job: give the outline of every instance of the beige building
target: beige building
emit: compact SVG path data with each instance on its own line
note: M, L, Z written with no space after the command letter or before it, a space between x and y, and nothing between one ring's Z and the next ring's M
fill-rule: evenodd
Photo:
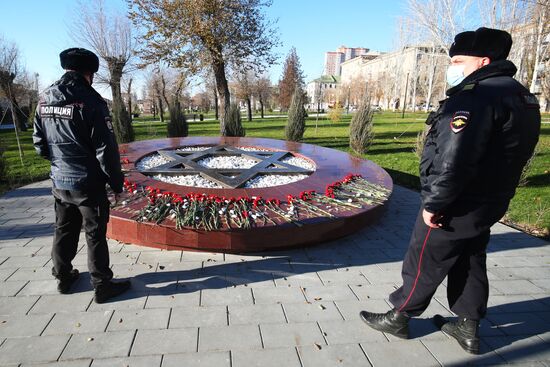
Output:
M403 107L404 100L410 109L420 108L420 103L425 105L429 96L432 104L441 97L442 89L444 92L444 71L448 63L448 57L443 50L433 51L431 47L417 46L410 46L394 52L375 55L366 55L346 61L341 65L341 83L343 88L352 88L358 84L363 84L362 89L367 91L371 98L372 103L380 105L386 109L394 109ZM429 93L429 84L432 84L431 93Z
M308 99L306 106L306 109L311 110L327 110L330 104L334 103L339 85L340 77L332 75L326 75L311 81L306 86L306 92Z
M326 52L325 54L325 58L324 75L334 75L338 76L341 75L341 64L346 61L368 53L369 49L360 47L356 48L349 48L345 46L340 46L336 51Z

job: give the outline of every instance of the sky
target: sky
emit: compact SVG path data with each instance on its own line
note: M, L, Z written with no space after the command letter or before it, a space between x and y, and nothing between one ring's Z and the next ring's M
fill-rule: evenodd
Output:
M405 11L405 0L341 0L337 1L317 0L274 0L272 6L264 10L267 18L276 21L276 25L282 45L274 50L279 57L279 63L271 68L269 74L275 84L281 76L284 60L292 46L296 48L307 81L314 79L322 74L325 52L332 51L342 45L350 47L364 47L377 51L389 51L393 48L397 17ZM63 72L59 64L59 52L70 47L87 47L75 42L71 37L69 29L76 15L78 3L73 0L0 0L0 36L17 44L21 54L21 61L30 74L39 73L40 89L45 88L59 78ZM125 11L127 3L123 0L106 0L107 7ZM107 87L95 84L94 87L108 99L110 95Z

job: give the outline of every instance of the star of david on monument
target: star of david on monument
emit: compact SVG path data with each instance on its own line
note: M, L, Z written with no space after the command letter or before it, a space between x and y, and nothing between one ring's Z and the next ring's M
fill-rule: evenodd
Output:
M239 188L244 186L247 181L259 175L292 175L301 174L310 175L313 171L287 163L281 161L287 157L294 155L288 151L249 151L226 145L218 145L207 149L199 151L167 150L160 150L156 152L170 160L170 162L154 167L147 169L141 170L141 173L151 176L160 174L165 175L199 175L205 178L213 181L225 188ZM202 166L198 162L206 158L219 156L238 156L255 161L255 165L249 168L210 168Z

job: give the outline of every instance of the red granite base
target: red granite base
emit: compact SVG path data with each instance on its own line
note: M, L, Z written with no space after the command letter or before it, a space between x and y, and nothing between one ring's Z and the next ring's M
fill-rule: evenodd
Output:
M323 193L327 184L340 180L349 173L360 174L371 182L379 184L391 190L393 186L390 176L381 168L372 162L355 157L340 151L313 145L269 139L254 138L188 137L144 141L121 145L121 157L125 163L122 168L129 171L127 175L129 180L143 186L152 186L182 195L191 192L203 193L229 197L256 196L285 200L288 194L298 196L303 190L315 190ZM172 221L166 220L159 225L146 222L138 222L132 219L144 202L136 201L125 206L112 209L108 229L108 237L123 242L171 250L187 250L225 252L252 252L301 246L324 242L348 235L358 230L379 217L384 206L378 205L337 212L333 218L320 217L301 220L302 226L284 222L275 225L271 224L260 225L249 229L227 228L216 231L207 231L191 229L176 229ZM267 188L249 189L208 189L174 185L152 179L135 170L134 163L151 152L161 149L173 149L183 146L201 146L225 144L244 147L256 147L277 150L286 150L314 161L317 166L316 171L307 178L290 184Z

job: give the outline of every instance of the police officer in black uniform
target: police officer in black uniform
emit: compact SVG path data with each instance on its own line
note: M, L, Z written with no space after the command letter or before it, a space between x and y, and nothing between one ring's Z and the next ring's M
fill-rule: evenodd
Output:
M94 300L100 304L130 288L130 281L112 282L113 274L109 266L109 253L106 238L106 229L109 216L109 202L106 192L107 183L115 193L115 201L122 191L123 180L117 143L114 135L108 106L101 96L92 88L93 77L99 66L99 59L93 52L80 48L71 48L60 53L61 67L67 71L59 80L45 90L41 98L35 114L33 141L37 153L51 162L52 191L55 201L56 224L52 252L53 267L51 272L58 280L58 291L63 294L67 294L79 276L78 270L73 268L71 263L77 252L77 246L82 225L84 225L88 249L88 266L94 291Z
M475 354L479 353L478 327L487 310L488 284L486 269L486 252L491 226L504 215L513 196L524 166L533 153L540 132L540 109L537 99L512 77L517 70L513 63L506 60L512 44L511 36L507 32L494 29L480 28L475 31L464 32L457 35L450 49L451 64L447 72L447 80L451 87L446 93L448 98L441 102L438 111L430 115L426 123L430 125L420 165L422 207L419 212L402 269L403 285L389 296L394 309L384 314L361 311L360 316L370 327L403 338L408 338L408 322L410 317L420 315L426 308L439 285L447 276L447 296L450 308L458 316L458 320L451 322L439 315L434 316L434 321L439 328L457 340L465 351Z

